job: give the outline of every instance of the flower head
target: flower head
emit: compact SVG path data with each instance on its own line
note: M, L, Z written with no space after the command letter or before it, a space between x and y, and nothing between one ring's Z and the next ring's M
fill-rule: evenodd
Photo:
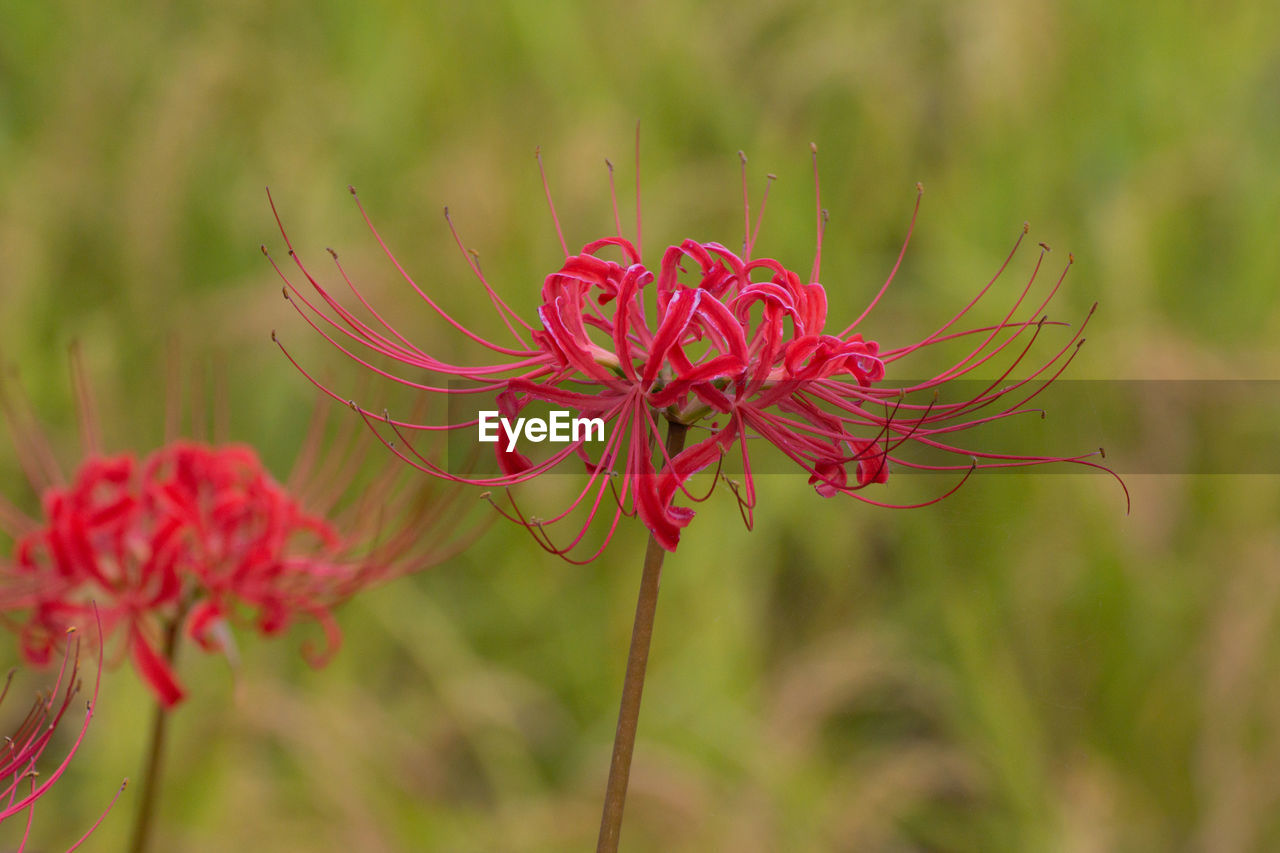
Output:
M181 626L205 651L235 652L229 625L245 622L264 635L276 635L301 619L318 623L325 637L324 647L307 655L319 665L341 642L332 607L363 587L432 557L415 544L419 523L430 518L412 510L418 495L398 487L392 471L366 486L362 499L339 513L325 515L351 483L358 454L323 469L315 464L324 432L323 416L315 420L291 489L273 479L250 446L173 439L149 455L101 453L91 415L86 420L86 455L69 481L63 480L50 451L15 399L6 398L6 413L25 459L36 460L27 471L42 499L39 518L31 518L0 500L0 523L14 538L13 555L0 572L0 611L15 625L25 658L39 664L47 663L69 625L85 625L98 612L106 635L122 637L121 649L165 708L177 704L186 693L172 668L166 633ZM76 366L82 408L92 411Z
M565 556L577 555L595 515L612 516L598 555L623 515L636 514L665 549L674 550L694 511L676 499L702 500L688 491L689 478L732 454L742 462L742 482L730 482L749 526L756 500L750 444L762 439L789 458L822 496L845 495L886 507L865 490L886 481L894 466L956 472L957 481L944 493L916 507L947 497L976 469L1067 462L1101 468L1091 453L1069 456L1027 456L971 451L958 443L958 434L979 425L1033 411L1025 405L1059 375L1082 343L1083 322L1065 344L1019 378L1012 378L1047 322L1044 311L1065 277L1065 268L1041 298L1030 299L1048 247L1001 320L992 325L965 329L958 324L992 290L1014 253L976 296L924 340L889 346L866 335L863 322L895 277L915 223L914 212L897 262L866 310L843 328L829 327L826 291L819 278L826 213L817 201L817 245L809 272L803 276L776 259L752 257L760 220L752 227L743 158L744 237L741 253L718 242L685 241L665 248L656 265L646 263L641 249L638 181L636 239L614 233L570 252L551 208L566 260L544 280L535 324L523 320L497 294L446 219L459 247L511 338L499 343L461 325L403 270L361 207L362 216L397 271L444 321L491 354L490 361L472 365L449 363L413 344L370 306L339 263L336 269L368 314L343 306L305 267L279 226L296 268L310 285L311 296L279 268L285 296L311 325L348 356L382 374L426 393L495 394L504 429L495 446L500 473L491 477L462 477L417 451L408 437L416 431L476 429L475 418L439 425L420 424L355 407L369 424L395 434L385 442L404 460L438 477L492 487L514 487L570 461L586 464L586 484L565 510L542 520L525 514L513 498L503 513L528 526L545 548ZM568 409L608 424L602 446L574 439L536 463L518 448L506 426L534 402ZM969 342L962 358L921 382L887 382L895 363L925 348L950 341ZM920 399L1000 359L1005 362L994 379L956 402ZM673 454L663 447L660 422L701 429L699 440ZM379 359L450 381L417 381L374 363ZM924 464L901 451L913 445L955 460ZM562 541L549 533L562 522L575 528Z

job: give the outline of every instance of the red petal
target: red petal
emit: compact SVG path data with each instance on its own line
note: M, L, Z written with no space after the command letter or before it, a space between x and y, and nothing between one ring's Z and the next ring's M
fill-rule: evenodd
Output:
M177 705L185 696L185 692L178 683L170 665L152 648L138 628L134 626L131 630L129 643L135 665L139 673L151 689L164 709L170 709Z

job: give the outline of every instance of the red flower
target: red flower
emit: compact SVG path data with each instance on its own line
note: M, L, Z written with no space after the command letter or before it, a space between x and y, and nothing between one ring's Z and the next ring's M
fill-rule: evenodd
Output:
M370 306L338 263L337 270L368 314L358 314L335 299L305 267L279 226L296 266L319 298L309 297L278 267L288 299L311 326L351 358L385 376L426 393L495 394L499 413L511 423L534 400L606 422L604 446L591 452L587 440L572 440L536 464L510 444L506 425L495 447L501 475L469 478L447 470L416 450L406 436L413 430L470 430L478 427L475 418L442 425L415 424L354 406L371 426L382 423L395 433L387 443L404 461L446 480L510 488L577 458L586 464L587 483L566 510L544 520L526 516L513 501L507 515L526 525L545 548L566 557L581 548L590 521L606 505L612 516L598 556L623 514L636 513L665 549L674 550L694 511L674 503L678 494L700 501L686 490L689 478L733 452L742 458L743 483L733 486L749 526L756 499L748 441L761 437L791 459L824 497L844 494L885 507L862 490L886 481L893 466L957 471L958 483L923 506L952 494L974 469L1063 462L1099 467L1090 454L1055 457L976 453L956 443L954 433L1030 411L1025 404L1058 376L1082 343L1083 323L1060 349L1021 379L1009 380L1047 321L1043 312L1065 277L1065 268L1045 296L1024 308L1048 247L1002 320L991 326L960 331L956 325L993 287L1014 253L979 294L925 340L889 347L864 337L861 324L894 278L902 255L866 311L838 332L827 327L827 297L819 281L825 214L819 206L817 247L809 276L802 277L775 259L751 257L755 237L746 200L744 157L744 250L740 256L719 243L688 240L665 249L656 268L645 265L639 244L618 234L588 243L567 258L543 283L537 325L522 321L492 288L472 258L467 259L511 337L500 344L462 326L404 272L360 206L372 233L397 270L429 306L458 331L496 356L488 364L460 365L444 361L413 344ZM886 384L889 366L923 348L963 338L974 342L962 359L920 383ZM1009 362L997 378L958 402L918 403L918 394L943 387L1005 354ZM669 459L659 438L659 421L706 426L706 437ZM465 387L404 378L369 361L375 354L412 370L468 383ZM923 464L899 452L909 444L956 456L955 463ZM566 542L555 543L547 532L562 521L577 526Z
M69 625L86 625L98 611L106 636L122 636L121 648L164 707L173 707L185 696L165 649L165 632L178 621L203 650L233 652L228 623L249 623L264 635L276 635L300 619L315 621L323 630L326 647L308 657L319 666L341 641L331 608L361 588L409 567L411 557L428 564L445 553L410 553L424 519L406 512L415 496L397 488L392 471L367 487L362 500L333 521L304 509L300 494L317 492L313 479L328 479L319 485L321 509L331 506L350 481L353 471L311 471L325 425L317 419L307 443L296 492L273 480L251 447L174 440L147 456L100 454L96 438L86 438L87 455L70 483L61 484L50 451L12 403L5 407L23 458L40 461L27 471L42 498L42 518L32 519L0 501L0 523L15 539L13 557L0 574L0 608L16 625L24 657L37 664L47 663ZM370 518L386 519L389 530L370 530ZM357 463L339 447L335 453Z

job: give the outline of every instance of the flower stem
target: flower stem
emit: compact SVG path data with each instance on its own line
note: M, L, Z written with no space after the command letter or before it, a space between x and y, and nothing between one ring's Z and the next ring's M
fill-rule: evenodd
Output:
M665 551L651 534L647 545L619 714L603 810L597 853L613 853L617 852L644 682L660 583L661 570ZM688 426L670 420L666 441L667 458L673 457L683 449Z
M170 712L157 701L154 712L146 767L140 787L140 800L128 853L146 853L159 789L168 722ZM167 663L172 667L175 662L182 618L178 615L166 628L163 654Z

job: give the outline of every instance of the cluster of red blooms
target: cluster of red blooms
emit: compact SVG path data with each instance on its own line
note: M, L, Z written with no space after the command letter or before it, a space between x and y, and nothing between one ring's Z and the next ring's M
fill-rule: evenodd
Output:
M551 206L566 262L543 282L536 326L521 319L495 291L448 221L455 240L512 339L502 344L462 326L408 276L360 206L361 213L386 256L423 301L461 334L498 357L491 363L461 366L430 355L386 322L360 293L334 255L339 274L367 312L365 319L332 296L302 264L280 225L291 258L319 298L310 297L281 270L285 297L316 330L353 359L376 372L420 391L453 394L495 394L500 415L509 420L533 400L560 406L609 424L602 450L592 456L585 441L571 441L539 463L509 447L505 433L496 444L500 476L468 477L441 467L406 439L412 431L473 429L476 419L440 425L418 424L355 407L371 427L381 424L396 436L383 442L408 463L444 479L491 487L514 487L575 458L585 464L588 482L567 509L548 518L528 517L513 500L505 514L529 528L544 548L568 558L581 547L590 521L603 509L612 516L598 556L623 515L637 515L664 548L674 550L694 512L673 502L679 494L700 501L686 489L689 478L734 451L742 457L743 483L731 483L749 526L756 501L748 439L761 438L791 458L823 497L844 494L885 507L862 490L886 481L892 466L956 472L960 482L927 504L948 496L977 468L1068 462L1100 468L1093 455L1035 457L970 451L956 443L957 432L1030 411L1025 405L1062 372L1082 342L1083 323L1063 346L1020 378L1010 379L1046 323L1044 310L1065 277L1066 268L1041 299L1027 301L1048 247L1002 319L993 325L966 329L956 326L995 285L1014 254L970 302L923 340L888 348L864 337L860 326L894 278L908 245L866 310L836 334L827 329L827 293L819 281L826 214L818 200L818 240L811 271L805 278L773 259L751 257L760 219L752 226L743 157L744 240L741 255L718 243L688 240L666 248L656 269L643 263L637 178L637 240L623 238L614 194L615 233L570 254ZM922 382L885 385L889 366L925 347L971 340L962 358ZM1008 364L959 402L918 402L918 393L934 391L1005 354ZM663 449L658 430L660 421L706 427L705 437L672 456ZM923 464L897 451L911 444L958 457L954 464ZM422 382L396 375L369 360L377 356L449 382ZM561 521L578 527L565 542L555 543L547 532ZM606 249L621 254L620 262L600 257Z
M331 608L362 588L407 568L428 565L445 554L436 542L421 543L418 536L434 517L413 507L419 496L401 487L392 470L367 485L359 501L326 518L352 479L361 455L344 446L326 448L332 456L316 466L325 432L323 416L315 419L295 473L296 488L287 488L270 477L251 447L172 440L148 456L101 454L96 437L85 436L86 455L71 481L66 483L40 434L8 396L5 410L33 487L41 495L42 513L37 520L0 499L0 524L15 540L13 555L0 572L0 612L17 630L24 656L33 663L46 664L69 626L91 624L97 612L107 637L123 636L120 656L127 654L162 706L173 707L185 693L171 665L170 633L182 628L206 651L234 652L230 623L248 623L263 635L275 635L301 619L317 622L325 635L324 648L307 655L317 666L341 641ZM90 414L81 430L95 433ZM80 379L82 409L90 408Z
M48 488L43 495L44 524L16 541L13 566L15 575L4 597L6 608L20 607L28 614L19 631L24 655L34 663L46 663L67 625L83 624L98 601L106 632L124 631L134 665L166 707L180 702L184 693L162 652L161 622L188 611L188 632L207 650L218 649L224 641L211 631L229 616L249 612L263 633L277 634L299 613L314 617L336 635L328 609L336 592L353 582L352 569L326 556L340 549L339 535L326 521L303 512L296 501L266 474L252 449L242 446L217 447L177 441L140 460L131 455L92 457L84 462L69 486Z

